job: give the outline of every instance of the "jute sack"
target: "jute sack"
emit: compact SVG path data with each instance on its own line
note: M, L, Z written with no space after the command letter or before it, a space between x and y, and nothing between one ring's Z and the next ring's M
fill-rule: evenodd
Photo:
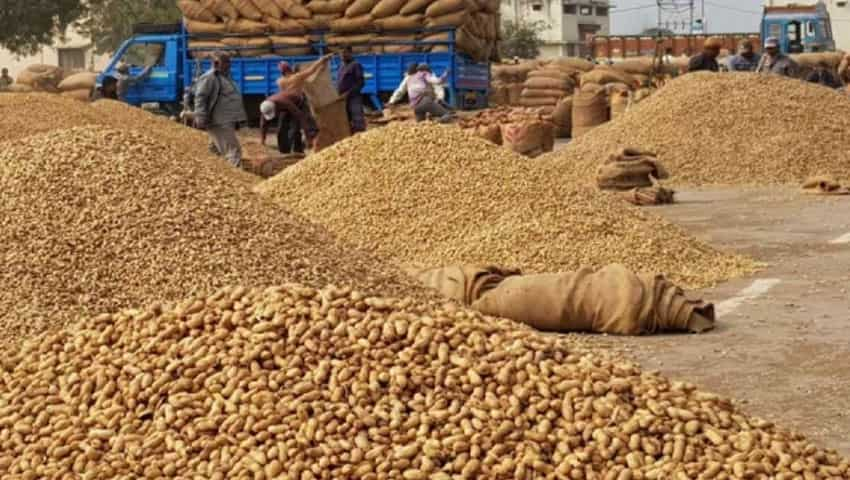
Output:
M480 298L487 292L499 285L505 278L519 274L519 271L492 266L458 265L424 270L406 270L409 274L426 286L439 292L444 298L455 301L467 307Z
M270 38L272 46L273 52L278 55L285 56L299 56L311 54L313 50L309 38L301 36L271 36Z
M417 51L417 46L413 44L392 44L392 42L411 42L416 41L418 37L415 35L397 35L395 36L382 36L375 39L376 42L381 42L380 49L382 53L409 53ZM390 42L388 43L382 43L384 42Z
M65 91L61 92L62 96L80 101L87 102L91 99L92 88L86 88L70 90Z
M242 18L252 20L258 21L262 19L263 14L255 5L252 0L230 0L233 5L239 13Z
M339 96L331 77L330 68L328 62L324 62L315 72L305 77L302 88L311 106L318 107L323 107L331 104L338 100Z
M593 70L596 64L584 59L575 57L556 58L548 64L557 68L562 68L570 70L576 70L586 72Z
M580 89L573 97L572 134L573 138L578 138L597 126L607 122L609 118L609 109L608 102L604 87L593 85L590 87Z
M269 25L265 23L255 21L246 19L240 19L238 20L228 22L226 26L229 33L242 34L262 34L269 30Z
M466 26L463 26L456 31L456 45L459 50L466 53L476 61L484 61L489 55L489 51L488 47L483 41L473 34L470 33Z
M491 66L491 75L494 81L506 83L511 83L515 82L515 77L513 71L510 67L514 67L511 65L503 65L495 64Z
M622 149L621 151L611 154L605 162L599 166L597 173L597 186L602 189L611 190L626 190L634 188L641 188L654 186L656 180L669 178L669 173L657 160L654 154L633 149Z
M619 193L620 198L635 206L650 206L655 205L670 204L674 203L675 191L659 186L657 185L650 187L635 188L624 192Z
M400 12L403 15L408 15L418 13L425 13L426 9L436 0L409 0L402 8Z
M634 58L630 58L612 65L611 68L629 74L634 74L649 75L653 69L654 59L651 57L638 57Z
M345 11L345 16L351 18L370 13L379 0L355 0Z
M86 89L84 90L89 90L95 86L98 74L93 72L80 72L67 77L58 84L58 89L63 92Z
M380 0L371 11L372 17L378 19L392 16L400 14L401 9L407 1L405 0Z
M187 19L184 19L184 21L187 31L194 34L223 34L228 32L227 24L223 23L216 23L200 22Z
M178 0L177 6L185 18L198 21L212 23L216 22L217 18L215 14L206 8L198 0Z
M534 89L524 88L521 94L521 97L526 98L562 98L567 94L563 90L553 89Z
M637 335L668 331L703 332L714 327L714 309L711 304L687 299L682 291L659 275L636 275L621 265L614 264L595 272L587 267L573 273L550 274L508 277L472 304L472 308L487 315L512 319L543 331L564 332L590 332L623 335Z
M227 45L218 41L189 41L188 46L190 58L199 59L211 58L217 51L227 50ZM203 49L201 50L194 50L196 49Z
M425 16L417 13L412 15L397 15L374 20L374 24L378 29L387 31L410 30L415 30L424 27Z
M802 69L813 69L822 66L831 69L837 70L844 57L844 53L840 51L834 52L824 52L810 53L794 54L790 56Z
M508 87L504 84L500 82L494 82L491 86L489 97L489 104L498 106L505 105L509 105Z
M846 195L850 194L850 190L834 180L834 178L827 176L816 176L807 179L803 184L802 187L803 192L808 194L827 195Z
M558 101L551 115L552 120L556 127L556 133L558 137L566 138L570 137L572 128L572 97L567 97Z
M320 14L336 14L343 15L348 7L348 3L347 0L312 0L305 6L313 15Z
M319 131L316 141L317 149L321 150L338 142L350 136L351 134L346 105L346 99L340 96L338 99L324 106L317 106L310 104Z
M436 0L435 2L429 5L425 12L428 17L437 17L461 11L466 11L470 10L470 4L468 0Z
M426 23L426 27L430 28L449 27L459 27L465 24L469 18L469 14L465 11L460 11L436 17L427 16Z
M574 86L576 84L574 73L568 72L563 70L547 67L544 68L533 70L526 74L526 79L535 78L548 78L561 80L565 82L568 82Z
M475 136L486 140L497 145L502 145L501 129L499 125L480 125L473 128L467 129L471 134Z
M504 124L500 125L501 131L502 145L517 153L533 157L552 150L554 142L554 133L552 125L548 122L540 121L527 121Z
M609 101L610 105L610 117L612 121L623 115L628 109L630 105L630 93L627 91L619 91L611 94Z
M225 21L230 20L234 20L239 17L239 13L229 0L201 0L202 6L211 12L217 17L224 19ZM215 20L210 21L215 23Z
M427 35L422 38L422 42L448 42L450 35L446 32L442 32L444 33L439 33ZM448 51L448 47L445 45L424 45L423 49L431 52Z
M221 42L229 47L238 48L238 56L247 57L255 57L271 53L272 42L269 37L226 37L221 39Z
M58 85L62 80L63 76L63 72L60 67L40 64L34 64L28 66L17 75L16 82L18 84L30 86L34 90L55 91Z
M358 17L350 18L340 18L330 22L330 28L333 32L346 33L358 33L362 31L370 29L373 20L370 14L366 14Z
M307 9L297 0L274 0L277 5L279 6L286 16L295 19L308 19L312 16L311 12Z
M282 8L280 8L274 0L252 0L254 4L264 17L269 17L279 19L283 18L284 14Z
M268 24L270 31L274 33L281 33L297 35L303 35L307 30L301 21L292 19L276 19L268 16L264 18L264 23Z
M574 90L575 86L572 79L558 79L547 77L530 77L524 82L524 86L528 89L544 89L559 90L565 92L571 92Z
M515 106L520 105L521 99L521 94L525 87L521 84L510 84L508 87L508 93L509 105Z
M368 34L331 34L326 36L326 40L328 44L328 51L332 53L337 53L342 51L345 46L350 46L355 54L365 53L369 53L381 48L380 46L374 46L370 44L378 35L370 33Z
M303 24L309 31L318 30L325 30L329 29L332 22L343 18L341 14L317 14L308 19L300 19L299 22Z
M622 83L631 86L636 86L634 79L629 75L623 72L618 71L612 68L606 67L598 67L590 72L584 73L581 77L581 85L590 84L591 83L601 85L612 83Z

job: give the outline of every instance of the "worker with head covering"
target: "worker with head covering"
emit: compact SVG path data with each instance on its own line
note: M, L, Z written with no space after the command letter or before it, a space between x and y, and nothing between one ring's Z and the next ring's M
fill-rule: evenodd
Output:
M121 101L125 101L128 90L133 86L145 80L150 74L152 70L152 66L145 67L139 75L135 76L131 75L129 65L122 63L116 68L117 92L118 97Z
M718 72L720 68L717 58L722 47L722 41L716 37L709 37L704 43L703 49L702 53L695 55L690 59L688 67L688 72L705 71Z
M764 49L764 54L761 59L757 68L756 73L780 75L795 78L799 77L799 67L795 61L785 54L781 53L779 46L779 40L775 37L770 37L765 40Z
M728 62L728 70L734 72L751 72L755 71L762 56L754 51L754 46L750 40L742 40L739 44L737 54L729 57Z
M260 121L261 143L265 145L269 126L276 117L284 116L291 120L291 124L298 127L297 135L300 141L302 127L309 144L314 144L318 131L316 124L309 111L303 94L295 90L285 90L269 97L261 103L260 108L261 116ZM293 152L293 147L288 136L289 132L280 129L278 133L278 148L281 153L287 154ZM304 153L303 144L300 144L300 150L296 149L296 153Z
M276 111L278 122L277 145L280 153L287 154L294 152L299 153L304 153L305 148L302 136L302 127L306 129L308 127L301 124L299 120L302 116L295 114L290 114L289 108L281 108ZM286 101L290 103L300 111L309 112L304 92L292 86L286 86L284 82L278 82L281 89L280 93L285 94ZM280 76L284 78L295 73L293 69L287 61L281 61L278 66ZM268 121L264 123L261 117L261 127L268 128ZM266 133L263 129L261 137L265 144ZM269 100L278 96L272 96Z
M361 91L365 84L365 76L363 66L354 58L351 46L346 46L341 54L343 64L338 73L337 89L339 94L346 98L346 106L349 119L351 132L354 133L361 132L366 130L366 125L363 100Z
M229 55L219 52L213 55L213 68L199 77L195 92L195 99L194 118L196 127L207 131L217 150L235 167L241 167L242 150L236 131L247 119L242 96L236 83L231 76L231 60Z
M439 101L435 92L434 86L443 84L448 77L449 71L445 71L440 77L435 76L427 64L420 64L417 68L417 72L408 80L407 87L407 92L410 104L414 111L417 121L422 121L429 117L444 122L449 121L452 117L451 112L444 106Z

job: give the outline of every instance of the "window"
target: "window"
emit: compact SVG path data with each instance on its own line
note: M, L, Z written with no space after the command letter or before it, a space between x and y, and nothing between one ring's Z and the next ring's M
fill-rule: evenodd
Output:
M127 49L122 57L121 61L129 65L138 67L147 66L164 66L164 54L165 47L163 43L151 42L153 43L137 43L132 45Z
M538 3L534 3L536 4L532 4L532 9L533 11L538 12L542 11L543 7L543 5Z
M579 14L583 16L589 16L593 14L593 8L592 6L588 6L582 5L579 9Z
M771 37L775 37L777 38L781 36L781 34L782 28L780 24L777 24L773 23L775 24L770 24L769 32L769 36Z
M602 17L607 17L609 11L608 7L597 7L596 10L596 15Z
M577 6L574 4L563 4L563 13L566 15L575 15L577 12Z
M83 70L86 68L85 57L86 50L82 48L63 48L58 50L58 63L61 68L67 71L76 70Z

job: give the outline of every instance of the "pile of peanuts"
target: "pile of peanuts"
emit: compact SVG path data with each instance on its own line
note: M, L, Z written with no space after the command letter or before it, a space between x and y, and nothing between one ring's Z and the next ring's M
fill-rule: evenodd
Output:
M71 328L40 335L3 354L0 375L0 476L11 479L62 478L359 479L733 479L840 479L849 476L848 461L774 425L739 412L729 400L641 370L632 363L598 351L590 353L569 337L543 335L505 320L489 319L465 310L404 299L378 297L331 286L319 290L295 284L263 288L227 287L209 296L94 317Z

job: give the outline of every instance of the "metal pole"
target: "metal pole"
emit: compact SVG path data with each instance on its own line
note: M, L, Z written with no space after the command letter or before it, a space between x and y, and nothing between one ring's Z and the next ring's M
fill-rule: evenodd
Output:
M689 30L692 35L695 32L693 31L694 25L694 0L690 0L690 26Z
M705 11L705 0L701 0L701 17L702 23L703 33L707 35L708 33L707 23Z

